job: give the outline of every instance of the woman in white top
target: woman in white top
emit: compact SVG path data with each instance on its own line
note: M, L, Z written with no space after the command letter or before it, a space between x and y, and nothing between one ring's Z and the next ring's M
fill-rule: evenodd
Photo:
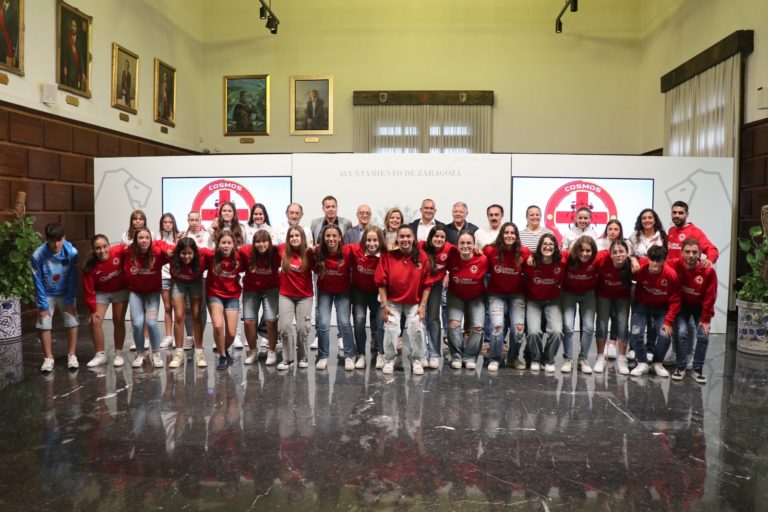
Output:
M128 245L132 243L134 234L136 230L146 227L146 214L141 210L134 210L131 214L129 223L129 227L127 231L122 235L121 239L123 244Z
M387 250L394 250L397 246L396 236L399 228L403 222L403 212L398 208L390 208L385 215L383 232Z
M553 232L549 229L540 225L541 217L541 209L535 205L530 205L526 211L526 227L520 231L520 243L531 251L535 251L538 245L539 238L545 234L553 234Z
M172 346L174 342L173 333L173 321L172 312L173 304L171 296L171 277L169 264L164 264L161 270L162 284L161 295L164 307L164 315L165 335L160 345L160 348L168 348ZM164 213L161 218L159 224L159 231L154 233L153 239L157 241L163 241L170 244L175 244L179 234L177 224L174 216L170 213Z
M255 203L251 208L248 222L244 227L245 231L246 245L251 244L253 240L253 236L257 231L262 230L267 231L270 235L273 245L277 246L277 236L275 230L271 227L269 217L265 206L260 203Z
M623 226L621 222L617 219L610 219L606 225L602 235L596 242L599 251L604 250L609 250L614 240L623 240L628 243L630 255L632 252L632 246L630 241L624 239Z
M632 245L632 255L638 258L644 257L647 253L648 249L653 246L667 246L667 236L661 221L657 213L652 208L646 208L639 213L634 227L635 233L629 238Z
M575 213L573 222L573 226L570 231L563 236L562 242L561 246L562 250L568 250L572 248L576 240L582 236L588 236L597 241L598 236L596 232L591 226L591 220L592 214L590 209L585 206L581 206Z

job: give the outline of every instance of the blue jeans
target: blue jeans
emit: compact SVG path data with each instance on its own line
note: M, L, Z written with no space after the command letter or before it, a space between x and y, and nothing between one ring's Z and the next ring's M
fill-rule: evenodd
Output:
M636 303L633 307L631 320L630 337L630 343L633 350L635 350L637 361L641 363L647 363L647 350L643 338L646 328L652 323L657 326L654 330L656 337L655 345L653 347L653 357L654 362L662 362L669 347L671 341L670 337L666 335L662 329L667 311L667 306L656 307L652 307Z
M508 315L508 324L511 332L508 359L511 363L518 358L520 347L524 339L525 312L526 308L525 299L522 293L504 296L492 295L488 296L488 311L490 316L492 329L491 334L491 348L490 359L500 362L503 350L505 310ZM516 325L522 325L519 330Z
M378 353L383 355L384 351L383 340L383 325L380 304L378 298L378 292L366 292L358 290L352 290L353 320L354 329L355 349L357 355L365 355L367 338L366 331L366 316L370 316L370 325L372 344Z
M418 315L418 304L405 304L389 301L388 306L391 313L389 318L384 319L384 348L386 361L393 361L397 354L397 339L400 333L400 318L405 315L405 328L403 332L403 360L405 361L409 354L411 362L419 360L423 357L424 331L423 323Z
M441 303L443 288L442 280L433 285L428 296L426 307L426 320L427 328L426 351L425 353L427 357L440 357L441 353L442 334L441 329Z
M129 308L132 326L132 332L137 352L143 352L145 348L144 343L144 336L143 332L145 323L149 334L151 347L153 351L159 350L160 340L160 334L157 323L157 319L160 303L160 292L142 293L129 292Z
M610 334L615 334L617 340L626 341L628 333L628 324L630 305L630 298L611 299L602 297L596 297L597 307L596 338L600 340L607 340L609 333L609 321L611 321Z
M469 301L465 301L453 295L449 289L447 296L447 302L449 323L448 332L448 344L452 361L475 362L480 351L483 335L483 326L485 315L485 307L484 298L481 296ZM464 344L462 324L465 314L469 317L470 333L468 340ZM458 327L451 327L452 322L458 322Z
M527 345L531 354L532 361L548 364L554 364L554 359L559 349L562 336L562 314L560 306L560 298L544 301L528 300L526 306L526 324L528 331ZM546 345L542 348L542 315L546 320L546 328L547 340Z
M693 360L693 369L701 369L703 366L708 346L709 337L704 330L699 324L701 317L702 311L701 307L695 307L683 305L676 321L677 325L676 367L682 370L686 369L686 359L690 345L688 341L693 331L695 331L696 343Z
M594 291L591 290L583 294L578 295L563 291L561 294L561 303L563 314L563 357L567 359L572 359L572 352L576 310L577 304L579 308L581 323L580 347L579 359L587 359L588 354L594 337L595 326L596 304Z
M243 320L255 321L259 319L259 311L263 308L262 319L265 321L275 321L277 317L278 305L278 287L264 291L248 291L243 293Z
M354 342L351 324L351 309L350 292L345 292L336 294L325 292L318 290L317 295L318 299L317 312L318 359L328 358L329 352L329 341L330 321L332 308L335 304L338 329L342 336L344 347L344 357L354 357Z

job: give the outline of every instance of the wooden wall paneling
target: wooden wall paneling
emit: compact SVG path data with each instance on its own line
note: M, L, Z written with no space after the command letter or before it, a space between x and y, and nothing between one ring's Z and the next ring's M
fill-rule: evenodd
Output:
M157 148L152 145L144 143L139 143L139 156L157 156Z
M767 183L766 178L768 167L768 158L764 156L748 159L742 161L739 172L740 176L740 187L743 188L765 185Z
M73 186L73 211L82 212L87 212L94 213L94 190L92 186Z
M103 133L98 133L98 157L115 157L120 156L120 141L118 137Z
M39 211L44 209L44 191L43 182L38 181L18 180L12 180L10 186L10 197L15 198L18 191L22 190L27 193L26 200L26 207L28 211L33 212Z
M86 162L87 158L75 155L60 155L61 165L60 164L61 173L61 180L80 183L85 182L86 178Z
M739 191L739 216L741 221L746 217L750 217L752 209L752 198L751 191L743 189ZM739 231L738 234L739 236L743 236L747 232Z
M5 144L0 144L0 174L7 176L25 177L27 173L27 149Z
M73 152L79 153L92 156L97 156L98 152L98 136L97 132L79 127L73 127L73 131L72 135L73 139Z
M139 144L138 142L123 138L120 138L120 148L119 155L123 157L135 157L139 156Z
M757 126L752 132L753 138L753 150L752 154L756 156L757 155L768 154L768 123L761 125Z
M42 150L30 149L28 152L28 167L27 176L30 178L35 178L54 181L59 179L59 158L57 153Z
M43 233L46 225L53 222L60 222L60 215L56 214L38 213L40 214L34 214L35 220L34 227L38 232Z
M86 219L86 215L69 213L61 216L61 224L66 234L67 240L83 240L87 239ZM80 260L84 261L84 256L82 256Z
M740 157L742 160L749 157L753 156L753 129L746 128L742 130L740 138Z
M159 156L170 156L170 151L168 148L164 147L157 147L156 150L156 155Z
M94 215L88 215L86 219L86 238L89 242L95 234L95 222Z
M762 206L768 204L768 187L759 187L751 190L751 210L750 217L755 219L759 219Z
M67 152L71 152L73 147L73 132L72 127L65 124L49 120L45 120L43 126L43 143L46 148Z
M4 109L0 109L0 140L7 140L9 136L9 132L8 123L9 112Z
M12 208L10 196L10 180L0 180L0 210L4 210Z
M86 173L85 182L89 184L94 184L94 162L92 158L88 158L86 161Z
M9 117L10 141L21 144L37 146L42 146L43 138L42 119L37 117L17 112L11 112Z
M44 210L49 211L63 211L68 212L72 210L72 186L63 184L51 183L46 183L44 189Z

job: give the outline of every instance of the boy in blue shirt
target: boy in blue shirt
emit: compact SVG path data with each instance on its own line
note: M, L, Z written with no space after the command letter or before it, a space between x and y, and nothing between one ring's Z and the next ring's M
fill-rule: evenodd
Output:
M68 368L77 369L79 365L76 355L78 324L75 302L77 290L77 251L72 244L65 240L63 227L58 223L51 223L45 226L45 242L35 250L31 258L38 314L36 328L40 330L40 337L44 354L44 361L41 367L41 372L52 372L54 364L51 333L53 315L56 309L61 310L67 332L68 352Z

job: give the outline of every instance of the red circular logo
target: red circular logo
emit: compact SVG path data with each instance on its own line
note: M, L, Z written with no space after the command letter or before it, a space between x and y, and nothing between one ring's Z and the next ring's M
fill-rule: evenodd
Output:
M601 186L588 181L576 180L564 184L558 187L551 196L547 203L544 214L544 225L555 233L558 243L562 243L562 233L567 233L572 227L576 211L583 206L589 208L592 214L591 225L600 234L608 221L617 218L617 208L610 194Z
M190 210L200 212L203 225L208 229L212 220L216 217L220 204L230 201L236 204L238 219L242 222L247 222L250 213L250 209L256 201L248 190L241 184L231 180L225 179L219 179L209 183L202 187L195 197Z

